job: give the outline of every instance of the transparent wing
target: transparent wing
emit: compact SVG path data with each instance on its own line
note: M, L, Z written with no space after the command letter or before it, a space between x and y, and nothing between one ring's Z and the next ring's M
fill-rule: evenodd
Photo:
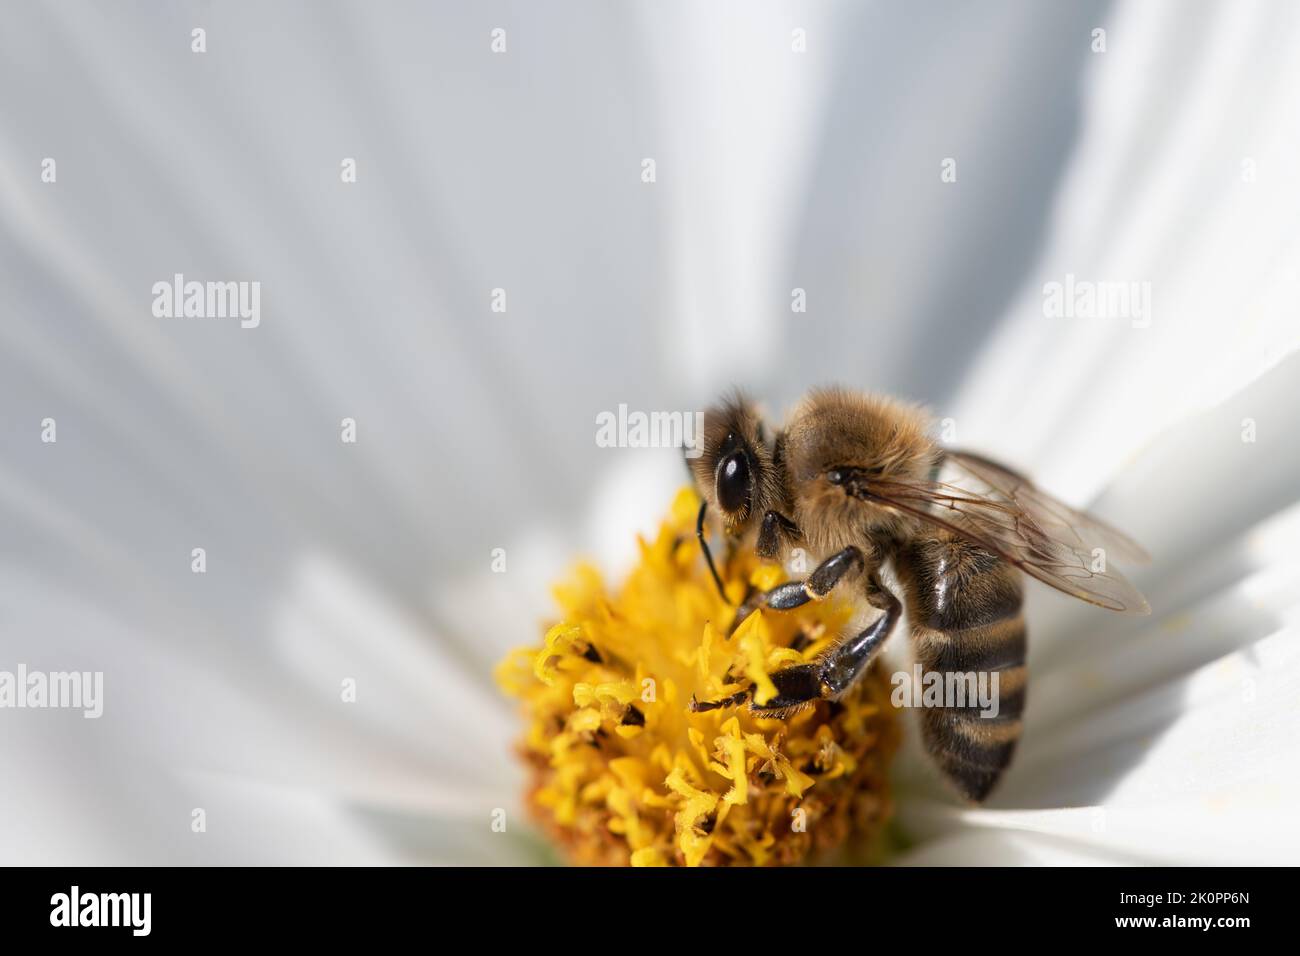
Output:
M945 452L945 461L952 463L986 485L993 493L1035 514L1049 533L1056 532L1066 541L1077 538L1077 545L1100 546L1106 550L1108 557L1114 557L1122 563L1147 564L1151 559L1139 544L1123 533L1090 514L1075 509L1034 485L1029 479L1007 467L974 453L950 450Z
M1022 477L978 458L972 467L965 455L959 463L984 489L936 481L893 481L862 473L848 474L843 486L849 494L890 506L954 533L1002 557L1035 578L1071 596L1116 611L1135 614L1149 614L1149 606L1140 592L1109 562L1116 553L1144 556L1143 550L1123 534L1037 490Z

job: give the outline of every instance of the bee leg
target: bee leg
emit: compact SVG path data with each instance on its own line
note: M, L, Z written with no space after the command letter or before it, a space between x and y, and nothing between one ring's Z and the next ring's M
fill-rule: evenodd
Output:
M868 593L868 600L884 613L853 638L837 645L822 660L822 681L829 688L831 697L837 697L856 683L889 636L901 615L901 601L873 578Z
M865 557L857 546L849 546L825 559L809 576L805 581L794 581L783 583L766 592L756 592L748 596L739 608L733 620L732 631L757 608L764 605L775 610L786 610L796 608L811 601L825 598L850 571L861 570L865 565Z
M868 585L867 597L870 602L884 612L866 628L854 637L840 643L817 661L785 668L770 675L778 694L760 706L751 700L751 710L760 713L767 711L782 712L817 699L834 699L850 689L865 671L895 626L901 614L901 602L873 576Z
M693 694L687 708L692 712L701 712L729 707L737 706L749 699L753 689L752 685L734 694L717 700L705 701L699 701Z
M762 520L756 544L756 552L761 559L768 560L775 559L780 549L781 539L783 535L792 539L798 538L800 533L797 525L790 519L776 511L768 510Z
M817 566L805 581L792 581L777 586L764 594L764 602L768 607L779 610L793 609L811 601L824 599L850 571L861 571L865 566L865 557L857 546L849 546L827 558Z
M759 705L750 697L750 711L757 713L773 712L782 715L805 704L827 697L821 674L821 665L815 662L787 667L769 675L778 692L763 705Z

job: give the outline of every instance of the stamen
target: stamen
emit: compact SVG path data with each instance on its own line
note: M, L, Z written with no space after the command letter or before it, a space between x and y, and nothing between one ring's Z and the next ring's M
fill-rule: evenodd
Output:
M515 651L497 670L501 686L520 701L526 729L518 750L533 775L526 802L539 824L575 863L590 864L679 865L771 865L809 862L850 840L868 843L878 836L891 811L885 777L899 738L887 681L874 670L836 702L822 700L781 710L785 720L758 704L776 698L770 674L818 658L848 626L854 608L833 598L784 612L760 610L748 616L731 641L725 640L736 611L722 595L769 589L783 576L781 570L740 552L722 577L692 548L676 546L698 523L699 498L683 489L654 541L642 541L640 561L619 588L608 588L595 568L580 565L555 591L562 619L548 630L541 645Z

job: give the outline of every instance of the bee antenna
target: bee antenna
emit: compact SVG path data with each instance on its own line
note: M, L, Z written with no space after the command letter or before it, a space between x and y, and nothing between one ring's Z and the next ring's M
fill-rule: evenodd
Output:
M724 603L732 605L726 594L724 586L716 567L714 560L705 538L704 527L707 508L707 501L702 501L697 520L697 537L706 560L709 570L716 585L718 592Z

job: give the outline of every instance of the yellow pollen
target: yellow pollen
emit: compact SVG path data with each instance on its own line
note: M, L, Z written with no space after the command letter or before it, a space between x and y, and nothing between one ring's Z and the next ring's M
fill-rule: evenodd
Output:
M718 597L693 532L699 499L691 489L681 490L653 542L640 541L640 560L620 589L610 592L594 567L581 565L554 592L562 614L537 646L515 650L496 670L501 687L520 701L527 728L518 749L533 773L527 801L537 820L575 863L650 865L767 865L812 862L852 840L861 849L875 842L891 811L886 777L899 734L885 677L875 668L839 701L817 701L782 719L752 713L747 703L699 712L690 710L690 700L717 701L748 691L760 706L777 693L769 675L784 667L814 660L841 636L853 615L853 606L832 598L789 611L757 610L726 638L736 611ZM739 604L749 587L768 589L786 577L781 568L738 552L721 572L730 598Z

